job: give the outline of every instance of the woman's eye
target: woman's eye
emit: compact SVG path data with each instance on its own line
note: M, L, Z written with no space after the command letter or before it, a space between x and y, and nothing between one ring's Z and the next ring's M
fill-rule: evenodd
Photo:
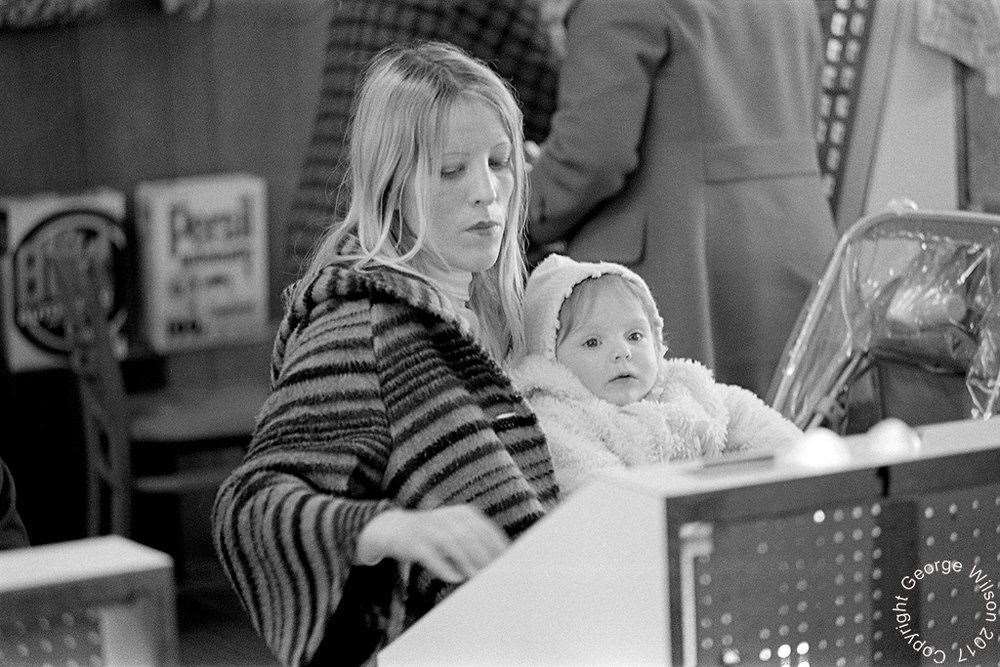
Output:
M452 166L445 166L441 168L441 176L444 178L452 178L458 176L461 172L463 168L461 165L456 165Z
M583 343L584 347L593 348L599 347L599 343L598 339L594 338L587 338Z
M510 156L506 156L506 157L498 159L491 159L490 164L491 168L499 170L507 168L511 165L511 160Z

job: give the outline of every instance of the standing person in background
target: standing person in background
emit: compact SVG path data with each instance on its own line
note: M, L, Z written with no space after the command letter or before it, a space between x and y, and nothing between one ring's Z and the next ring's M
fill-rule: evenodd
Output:
M466 580L491 561L558 500L551 461L535 416L498 365L511 350L525 347L521 306L525 273L521 244L526 179L521 116L512 93L489 67L444 44L392 50L376 58L359 94L350 147L351 200L345 219L332 226L302 279L294 285L274 347L271 395L262 408L246 459L220 488L214 509L214 535L220 558L259 633L283 663L361 664L434 605L448 585Z
M814 2L798 0L576 0L566 14L567 49L560 76L558 105L550 133L531 169L529 237L539 245L567 238L569 255L581 260L618 262L629 266L646 280L660 309L671 314L665 333L675 355L698 360L713 368L720 383L739 384L763 396L799 312L835 244L835 231L818 170L814 134L821 36Z
M349 125L352 101L368 62L376 53L395 44L441 41L453 44L484 61L512 85L524 117L525 138L541 142L548 133L550 117L555 108L558 60L546 27L542 22L539 4L553 0L496 0L469 2L465 0L339 0L329 24L326 57L315 125L290 215L286 263L296 274L303 268L299 259L312 252L325 220L344 213L342 205L338 211L337 193L346 169L347 130Z

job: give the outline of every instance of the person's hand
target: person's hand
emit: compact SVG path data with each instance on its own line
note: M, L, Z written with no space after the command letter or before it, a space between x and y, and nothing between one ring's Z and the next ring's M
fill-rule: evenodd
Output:
M523 144L525 158L526 168L529 172L540 156L541 150L539 146L536 142L529 140L525 140Z
M448 583L457 583L470 578L500 555L510 543L506 534L477 508L469 505L455 505L425 511L405 510L389 510L372 519L358 537L355 562L362 564L374 564L385 558L393 558L401 562L416 562L423 566L434 576Z

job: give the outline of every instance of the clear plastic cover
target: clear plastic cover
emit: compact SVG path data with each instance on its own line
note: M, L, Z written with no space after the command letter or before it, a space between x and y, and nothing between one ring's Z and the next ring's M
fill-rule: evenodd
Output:
M988 418L1000 410L997 399L1000 379L1000 217L980 214L901 211L862 219L842 238L822 280L816 287L787 346L769 397L773 406L802 428L821 424L838 429L846 407L844 403L848 386L862 376L876 359L890 359L917 367L931 374L964 374L968 396L966 417Z

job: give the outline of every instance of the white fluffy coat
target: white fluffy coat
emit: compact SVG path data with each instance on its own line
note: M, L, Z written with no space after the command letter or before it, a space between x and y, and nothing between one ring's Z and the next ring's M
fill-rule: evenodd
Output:
M795 426L749 391L736 386L716 383L707 368L695 361L674 359L662 361L656 386L646 399L621 407L594 396L565 365L539 354L531 354L508 371L514 384L530 403L547 438L558 483L564 497L582 486L598 470L701 457L713 457L749 449L776 449L788 446L802 434Z
M801 431L749 391L737 386L717 383L709 370L698 362L682 359L661 359L657 381L647 397L622 408L593 395L567 367L555 360L560 308L577 284L588 279L614 273L631 283L649 319L658 358L666 353L662 338L663 320L644 280L623 265L606 262L580 262L558 255L550 255L535 268L528 280L524 297L526 349L507 369L513 383L531 405L547 438L559 487L565 496L584 484L597 470L609 467L625 467L666 461L719 456L748 449L785 447L801 436Z

